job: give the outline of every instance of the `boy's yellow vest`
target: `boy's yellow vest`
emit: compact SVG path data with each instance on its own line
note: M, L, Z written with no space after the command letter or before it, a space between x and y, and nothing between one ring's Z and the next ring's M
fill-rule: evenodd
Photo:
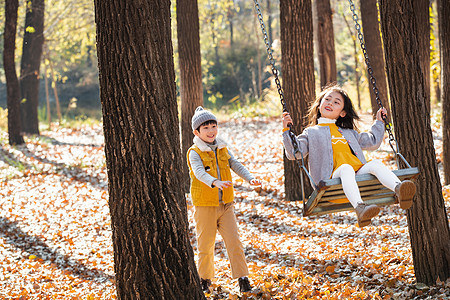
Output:
M198 153L203 163L206 172L212 176L218 178L217 169L217 164L218 164L221 177L220 181L232 181L232 177L228 160L231 156L229 155L226 147L217 149L217 162L214 150L202 152L195 144L187 150L187 159L191 181L191 186L190 191L194 206L219 206L219 189L216 187L212 188L199 180L195 177L189 160L189 155L190 151L194 151ZM223 189L222 202L227 203L232 202L234 198L234 191L232 185L231 187Z

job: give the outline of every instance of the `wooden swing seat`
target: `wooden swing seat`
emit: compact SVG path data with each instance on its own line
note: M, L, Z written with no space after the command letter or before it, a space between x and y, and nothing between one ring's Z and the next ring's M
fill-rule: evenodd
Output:
M351 210L354 208L352 206L348 201L343 191L340 177L339 178L331 179L320 181L316 189L312 193L309 198L304 204L303 216L321 215L325 214ZM360 190L363 201L368 204L375 204L381 206L393 204L397 202L394 192L388 189L381 184L376 177L370 174L365 174L363 175L357 175L356 180ZM415 179L419 173L418 167L412 167L410 168L395 170L393 172L401 181Z

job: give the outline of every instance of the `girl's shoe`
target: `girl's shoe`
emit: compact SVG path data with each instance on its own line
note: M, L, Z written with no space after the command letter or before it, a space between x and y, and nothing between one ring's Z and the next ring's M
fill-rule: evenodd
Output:
M380 213L380 208L376 205L368 205L364 203L359 203L357 207L355 209L357 217L359 227L361 228L363 227L371 224L371 219Z
M211 284L211 280L209 279L201 279L201 283L202 291L205 292L209 292L209 288Z
M403 209L407 209L411 207L413 202L413 198L416 192L416 186L413 181L408 180L404 180L395 187L395 191L397 199L401 208Z

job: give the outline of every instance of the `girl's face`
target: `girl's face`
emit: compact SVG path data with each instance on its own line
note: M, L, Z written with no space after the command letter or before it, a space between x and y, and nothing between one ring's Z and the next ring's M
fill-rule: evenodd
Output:
M322 117L336 120L340 117L345 117L346 113L343 109L344 109L344 98L339 92L335 91L331 91L322 98L319 108L319 111Z
M199 138L205 142L209 143L213 143L218 133L218 128L217 124L209 124L207 125L201 125L198 131L194 130L193 134L199 137Z

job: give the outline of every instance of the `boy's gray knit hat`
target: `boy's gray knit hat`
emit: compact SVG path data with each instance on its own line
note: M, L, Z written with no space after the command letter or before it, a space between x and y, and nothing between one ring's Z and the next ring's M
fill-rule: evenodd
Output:
M215 115L208 111L203 109L203 107L199 106L196 109L194 114L192 118L192 129L195 130L202 124L207 121L213 120L217 122L217 117L216 119Z

